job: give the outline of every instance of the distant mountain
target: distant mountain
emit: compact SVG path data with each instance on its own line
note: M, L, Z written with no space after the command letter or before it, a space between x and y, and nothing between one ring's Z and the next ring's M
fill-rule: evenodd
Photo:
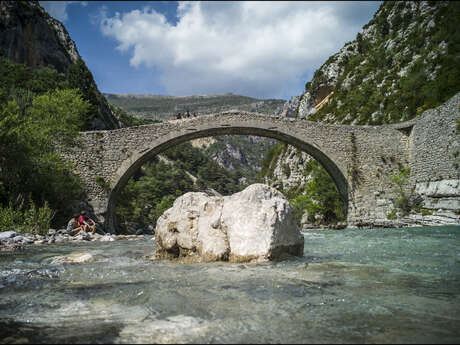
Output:
M199 115L221 112L233 109L269 114L274 114L278 108L284 106L285 100L279 99L258 99L250 97L231 94L233 93L211 95L181 96L147 95L125 94L117 94L103 93L110 103L123 109L129 114L146 121L159 121L169 119L175 116L180 112L183 113L187 111L195 112Z

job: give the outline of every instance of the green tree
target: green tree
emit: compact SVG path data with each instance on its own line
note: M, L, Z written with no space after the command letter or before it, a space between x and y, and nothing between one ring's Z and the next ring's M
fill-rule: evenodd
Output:
M89 107L87 102L83 101L77 90L61 90L57 89L34 97L29 104L25 104L20 108L15 100L9 102L0 108L0 205L5 208L11 202L14 207L27 208L31 202L36 203L39 208L48 203L53 210L62 211L55 220L62 221L61 217L66 205L80 194L82 190L78 180L71 171L71 167L63 162L56 150L57 144L62 149L75 143L82 119Z
M305 211L308 215L309 222L318 223L317 217L320 223L326 224L330 224L345 220L345 208L335 183L325 169L316 161L311 161L311 179L307 185L304 193L295 197L290 201L298 224Z

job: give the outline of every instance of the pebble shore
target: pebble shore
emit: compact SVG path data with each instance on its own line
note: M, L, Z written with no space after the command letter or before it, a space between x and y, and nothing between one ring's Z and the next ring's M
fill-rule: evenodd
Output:
M107 242L122 240L135 240L144 238L144 234L138 235L116 235L107 233L104 235L97 233L91 234L93 233L79 232L78 234L74 235L69 234L65 229L58 230L50 229L46 235L32 234L25 234L14 231L10 231L0 232L0 252L21 250L27 245L42 245L58 243L74 242L76 243L92 241Z

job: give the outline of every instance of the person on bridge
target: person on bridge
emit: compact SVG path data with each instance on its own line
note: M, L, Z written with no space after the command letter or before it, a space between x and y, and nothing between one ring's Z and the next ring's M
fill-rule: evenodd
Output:
M80 214L80 216L78 220L79 224L83 227L83 231L88 232L90 229L92 233L95 233L96 227L96 223L90 218L86 215L86 211L84 210L82 210ZM90 224L91 222L91 226Z

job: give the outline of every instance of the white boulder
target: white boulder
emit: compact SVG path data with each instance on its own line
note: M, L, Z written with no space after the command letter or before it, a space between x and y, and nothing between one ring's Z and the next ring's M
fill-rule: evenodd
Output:
M261 184L254 184L242 191L231 196L210 196L204 193L187 193L176 199L172 208L168 209L158 220L155 231L158 248L156 257L165 258L187 258L193 261L214 261L221 260L234 262L255 261L279 258L282 254L303 255L304 240L295 222L294 215L289 203L281 193L272 187Z

